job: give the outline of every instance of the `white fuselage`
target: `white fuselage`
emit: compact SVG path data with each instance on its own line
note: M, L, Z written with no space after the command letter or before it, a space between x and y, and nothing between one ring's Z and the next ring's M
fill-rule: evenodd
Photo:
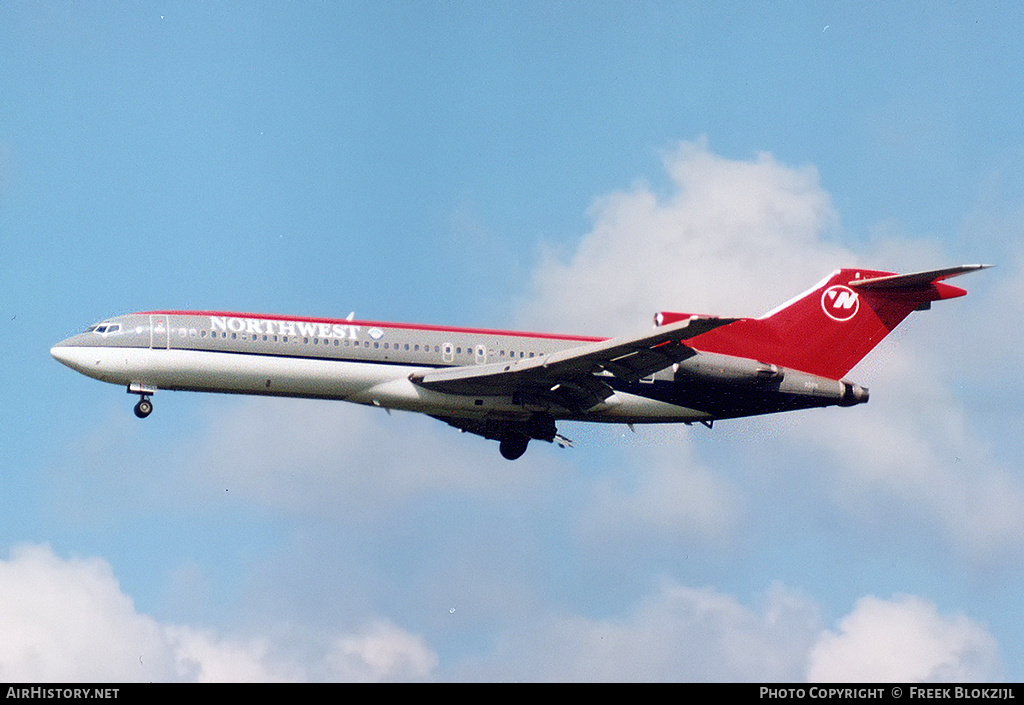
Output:
M163 389L333 399L448 417L523 419L540 410L556 417L627 423L687 422L709 418L704 412L669 403L622 389L583 415L536 406L510 395L478 396L433 391L414 384L409 377L434 369L505 362L509 365L601 339L584 337L331 319L319 319L213 312L158 311L112 318L58 344L50 351L57 360L90 377L127 387L130 392L144 394Z

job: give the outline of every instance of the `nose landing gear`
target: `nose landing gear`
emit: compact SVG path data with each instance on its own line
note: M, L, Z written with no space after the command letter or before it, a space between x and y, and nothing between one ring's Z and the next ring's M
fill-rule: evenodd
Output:
M153 412L153 405L149 397L157 390L137 383L131 383L127 389L127 393L139 395L139 400L134 407L134 414L141 419L148 417Z

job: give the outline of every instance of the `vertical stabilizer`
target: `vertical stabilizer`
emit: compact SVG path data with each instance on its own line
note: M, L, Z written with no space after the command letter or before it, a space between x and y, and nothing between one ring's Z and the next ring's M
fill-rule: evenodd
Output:
M942 280L984 268L988 265L966 265L958 267L910 274L903 274L861 269L840 269L810 290L759 318L745 318L689 340L688 344L699 350L748 358L839 380L913 311L927 309L932 301L964 296L965 290L945 284Z

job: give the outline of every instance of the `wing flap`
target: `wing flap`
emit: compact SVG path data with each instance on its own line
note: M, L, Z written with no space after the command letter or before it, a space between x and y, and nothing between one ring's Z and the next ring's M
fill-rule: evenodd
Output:
M655 347L626 354L600 365L603 369L624 380L633 382L650 375L675 363L680 362L694 355L696 351L684 344L677 342L668 342Z

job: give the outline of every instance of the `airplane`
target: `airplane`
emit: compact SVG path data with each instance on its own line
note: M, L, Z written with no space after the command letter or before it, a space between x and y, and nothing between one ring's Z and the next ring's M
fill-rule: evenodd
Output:
M329 399L427 414L460 430L498 441L501 455L510 461L521 457L532 439L572 446L555 426L561 420L633 424L658 423L701 423L710 428L718 420L827 406L854 406L869 401L868 389L843 377L912 311L928 309L933 301L961 297L967 292L943 281L991 265L964 265L909 274L862 269L838 269L811 289L757 318L727 318L666 311L655 314L653 332L609 338L355 320L353 313L343 319L206 311L155 310L108 318L53 346L50 354L61 363L92 378L122 386L139 398L133 412L141 419L153 412L151 397L158 389Z

